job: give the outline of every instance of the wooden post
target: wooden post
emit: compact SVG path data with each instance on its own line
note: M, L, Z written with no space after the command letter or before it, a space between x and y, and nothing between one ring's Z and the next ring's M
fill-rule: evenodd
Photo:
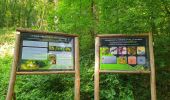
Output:
M12 100L12 95L13 97L15 83L16 77L16 71L17 65L19 54L18 50L19 52L20 39L20 32L17 32L16 37L15 49L14 54L14 58L12 66L10 80L9 84L8 91L7 95L6 100Z
M151 93L151 100L156 100L156 84L155 71L154 57L154 55L153 51L154 53L153 48L153 44L152 33L149 33L149 46L150 58L150 62L151 66L150 64L151 70L150 79Z
M100 42L99 44L100 40L99 42L99 37L96 37L95 44L95 70L94 83L95 87L94 88L94 100L99 100L99 58L100 60L99 55L99 48Z
M80 100L80 71L79 58L79 42L78 37L75 37L75 93L74 100Z

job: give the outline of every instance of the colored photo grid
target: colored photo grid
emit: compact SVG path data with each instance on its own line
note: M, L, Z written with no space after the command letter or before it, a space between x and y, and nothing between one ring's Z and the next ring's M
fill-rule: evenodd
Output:
M116 47L109 47L111 48L105 47L101 47L100 50L102 55L101 60L102 64L127 64L132 66L139 65L145 65L146 63L146 48L143 46L120 46Z

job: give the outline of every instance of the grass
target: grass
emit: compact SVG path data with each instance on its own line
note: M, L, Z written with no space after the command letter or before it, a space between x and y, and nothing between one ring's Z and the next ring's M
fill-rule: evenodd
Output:
M12 62L12 57L8 56L4 57L6 58L1 58L0 56L0 100L5 100L6 95L7 91L7 90L9 79L10 73L9 75L10 71Z

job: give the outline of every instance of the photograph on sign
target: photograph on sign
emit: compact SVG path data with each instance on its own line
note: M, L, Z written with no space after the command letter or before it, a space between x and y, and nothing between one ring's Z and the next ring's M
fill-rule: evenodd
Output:
M150 70L149 65L150 67L149 60L149 52L148 37L146 36L126 36L118 37L114 36L116 37L101 37L100 40L100 69L103 70L131 70L129 71L137 70L146 71Z
M27 71L46 70L74 70L74 39L73 37L69 37L56 35L49 34L25 33L21 33L21 37L20 54L18 71Z

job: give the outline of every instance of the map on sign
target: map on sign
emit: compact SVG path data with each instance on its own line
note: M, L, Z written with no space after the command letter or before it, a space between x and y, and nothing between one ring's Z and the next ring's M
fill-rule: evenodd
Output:
M123 36L121 37L111 37L103 38L105 37L100 38L100 69L103 70L141 70L145 71L146 70L150 70L149 65L150 67L149 58L149 52L148 37L140 36L141 37L133 36Z
M74 38L72 37L68 37L48 34L41 34L25 33L21 33L21 38L20 55L21 55L19 61L20 61L18 69L19 71L23 71L43 70L73 70L74 68Z

